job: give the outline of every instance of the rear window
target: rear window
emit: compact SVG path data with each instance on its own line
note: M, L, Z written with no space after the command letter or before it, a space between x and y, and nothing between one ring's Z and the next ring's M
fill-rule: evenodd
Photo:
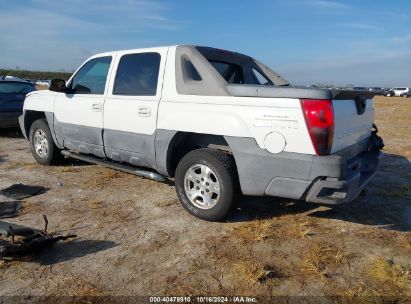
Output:
M272 84L272 83L268 78L263 75L257 70L253 68L251 71L252 77L259 83L257 84L263 85Z
M0 93L7 94L26 94L35 90L34 86L32 84L28 83L8 82L0 82Z
M209 60L209 61L213 66L225 80L229 83L239 84L243 84L244 82L244 76L242 67L238 65L231 63L219 61Z
M152 96L156 95L160 62L161 57L159 53L140 53L136 54L130 54L122 56L117 71L114 87L113 94L116 95Z

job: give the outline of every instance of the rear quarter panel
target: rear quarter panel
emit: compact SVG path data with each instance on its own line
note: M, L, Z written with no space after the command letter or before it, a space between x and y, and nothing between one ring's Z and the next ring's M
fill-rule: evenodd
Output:
M183 95L173 98L169 97L160 103L157 128L161 129L229 136L254 138L260 148L265 149L265 138L269 133L274 132L281 134L285 141L285 146L282 151L310 154L315 154L306 126L299 100L278 98L274 99L264 98L233 97L221 96L198 96Z

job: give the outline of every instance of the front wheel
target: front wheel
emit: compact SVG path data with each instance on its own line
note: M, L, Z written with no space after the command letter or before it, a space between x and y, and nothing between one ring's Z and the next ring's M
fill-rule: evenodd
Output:
M35 121L34 121L30 128L29 137L30 148L34 158L35 158L36 162L42 165L51 165L59 162L62 158L60 151L54 143L51 133L46 120L44 119L40 119Z
M200 149L187 153L179 163L176 170L175 183L176 191L179 199L183 207L191 214L201 219L212 221L219 221L225 218L229 212L238 191L238 180L234 158L228 154L217 150L209 149Z

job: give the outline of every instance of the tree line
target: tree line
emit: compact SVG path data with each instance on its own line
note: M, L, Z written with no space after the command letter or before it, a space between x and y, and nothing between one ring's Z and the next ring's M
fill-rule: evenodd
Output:
M0 76L13 76L18 77L23 79L38 80L48 80L57 78L60 79L68 80L72 74L73 73L63 72L41 71L18 70L14 69L0 69Z

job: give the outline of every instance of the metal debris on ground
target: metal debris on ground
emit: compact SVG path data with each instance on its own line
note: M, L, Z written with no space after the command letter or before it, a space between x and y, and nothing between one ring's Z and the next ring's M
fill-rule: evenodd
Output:
M60 241L76 237L76 235L57 235L47 233L48 223L47 216L43 215L45 226L43 230L38 230L5 222L0 222L0 235L4 238L0 238L0 258L4 259L25 256L49 248L57 242Z
M20 184L13 184L13 185L7 188L0 190L0 194L1 194L7 197L17 200L22 200L39 194L43 192L47 188L40 186L35 186Z

